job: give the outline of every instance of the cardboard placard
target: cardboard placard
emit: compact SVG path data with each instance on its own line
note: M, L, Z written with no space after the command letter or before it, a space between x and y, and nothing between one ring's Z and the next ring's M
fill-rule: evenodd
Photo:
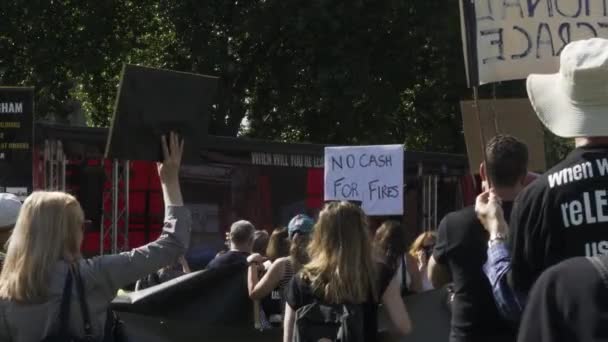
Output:
M209 110L216 92L217 78L208 76L130 65L126 65L123 70L118 94L107 143L105 156L110 159L158 161L162 159L160 136L176 130L185 140L184 161L198 162L201 146L207 133Z
M403 145L377 145L374 146L325 147L325 201L336 200L359 201L368 216L403 215L403 194L404 150Z
M529 156L529 163L528 167L530 171L541 172L546 169L546 163L544 145L544 131L528 99L498 99L496 100L479 100L479 107L484 136L486 143L493 137L500 133L511 135L523 141L528 146ZM470 168L472 173L479 173L479 165L483 162L482 151L482 145L480 139L480 127L475 110L473 101L462 101L461 106L464 128L465 139Z
M461 20L469 82L471 86L509 80L524 79L531 73L544 74L557 72L559 68L559 56L568 42L596 37L608 38L608 2L601 0L588 0L584 1L560 0L461 0Z

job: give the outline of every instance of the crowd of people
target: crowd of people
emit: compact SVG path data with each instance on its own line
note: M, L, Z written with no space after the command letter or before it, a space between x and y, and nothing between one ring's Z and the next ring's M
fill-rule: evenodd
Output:
M592 39L571 43L562 50L560 72L552 75L531 75L526 83L531 104L548 130L559 136L574 139L575 147L571 154L544 174L530 176L527 145L513 136L498 134L485 145L485 158L479 169L483 188L474 205L445 215L436 231L425 231L409 246L407 228L398 221L386 221L373 232L359 204L345 201L328 202L315 219L303 214L293 217L286 227L276 228L270 235L245 219L233 223L227 235L227 248L207 264L207 270L240 265L246 274L247 295L256 302L262 329L283 328L284 341L375 341L378 337L378 310L381 305L397 335L405 336L415 327L402 298L431 289L450 288L451 342L499 341L608 341L608 230L608 86L608 40ZM184 256L189 244L191 217L183 202L178 178L184 143L173 133L161 140L164 160L158 167L166 209L164 231L156 241L124 253L84 259L79 252L83 237L84 214L79 203L72 195L56 192L35 192L22 203L10 194L0 194L0 240L6 240L6 254L0 254L0 341L22 342L83 340L111 342L120 340L114 333L119 322L108 307L119 289L137 282L136 291L191 272Z

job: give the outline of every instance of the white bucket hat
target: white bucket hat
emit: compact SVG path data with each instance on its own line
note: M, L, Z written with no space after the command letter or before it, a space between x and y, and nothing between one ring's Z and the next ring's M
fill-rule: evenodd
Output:
M16 222L21 208L21 203L18 198L14 195L9 193L0 193L0 230L8 227L12 228Z
M531 74L527 79L527 89L529 98L533 107L542 123L553 133L558 136L567 138L608 136L608 40L599 38L571 42L563 49L560 59L560 69L558 73L545 75Z

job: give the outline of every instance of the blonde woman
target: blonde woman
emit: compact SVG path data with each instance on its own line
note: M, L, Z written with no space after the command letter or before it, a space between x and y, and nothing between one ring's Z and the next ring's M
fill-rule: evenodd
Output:
M166 213L163 234L154 242L125 253L85 259L79 254L83 235L84 216L82 208L76 199L68 194L57 192L37 192L28 197L23 205L9 243L4 267L0 276L0 342L38 342L50 335L55 337L59 332L58 314L64 286L70 273L74 279L79 272L84 284L84 291L90 319L92 336L96 341L101 339L109 305L119 288L176 261L185 251L189 242L191 217L188 210L184 207L178 177L183 149L183 144L173 132L167 142L163 137L162 146L165 161L158 166L166 208ZM72 281L70 312L67 330L69 335L82 338L85 334L82 313L78 299L76 281Z
M301 314L298 310L314 303L359 305L363 313L361 330L363 335L362 340L372 342L377 340L378 325L377 318L378 303L382 303L398 333L405 335L411 330L411 323L399 290L397 278L393 276L391 270L374 259L370 235L364 214L358 205L346 202L331 202L320 213L312 235L312 239L308 248L311 259L291 281L288 288L284 327L284 342L292 342L295 331L296 313ZM333 340L334 336L323 336L320 340Z
M432 290L433 286L428 277L428 263L433 251L436 241L436 236L434 232L427 231L419 235L411 246L409 251L410 255L414 257L418 262L418 268L420 275L422 286L422 291Z

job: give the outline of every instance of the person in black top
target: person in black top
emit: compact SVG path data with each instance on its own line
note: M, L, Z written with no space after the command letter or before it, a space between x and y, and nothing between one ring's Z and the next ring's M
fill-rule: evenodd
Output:
M559 73L547 75L530 75L526 83L530 100L539 118L552 133L565 138L574 138L576 149L566 158L526 188L515 200L509 224L491 224L486 226L494 242L488 248L488 259L485 271L492 283L496 302L503 315L517 322L525 305L528 293L536 280L544 270L570 257L603 255L608 253L608 98L605 86L608 82L608 39L593 38L569 43L561 52ZM487 198L478 200L480 217L486 216Z
M253 248L255 227L248 221L241 220L232 224L229 235L230 241L230 250L217 256L208 264L207 269L215 269L231 265L239 264L244 266L248 265L247 258L251 253Z
M539 278L531 290L529 300L524 313L520 327L518 342L596 342L608 340L608 285L600 275L599 269L606 267L607 257L594 258L576 257L567 260L546 270Z
M436 245L429 266L429 277L435 288L445 285L449 279L453 279L454 295L452 305L452 316L450 342L471 341L493 341L501 337L507 340L514 340L516 334L500 316L493 299L490 283L481 269L486 259L488 235L476 215L474 206L470 206L447 215L440 223ZM506 213L511 211L512 201L523 188L527 174L528 150L525 144L512 136L498 135L488 142L486 149L487 165L482 164L479 169L482 180L504 199L503 209Z
M377 340L378 329L377 314L378 304L382 303L398 333L405 335L411 330L411 323L403 301L400 295L397 280L390 268L374 260L370 234L367 227L365 215L360 207L348 202L333 202L326 205L319 215L308 250L311 259L290 282L287 291L287 302L284 323L284 342L291 342L293 338L296 312L301 308L316 301L329 304L339 304L362 305L363 316L362 320L364 341L373 342Z

